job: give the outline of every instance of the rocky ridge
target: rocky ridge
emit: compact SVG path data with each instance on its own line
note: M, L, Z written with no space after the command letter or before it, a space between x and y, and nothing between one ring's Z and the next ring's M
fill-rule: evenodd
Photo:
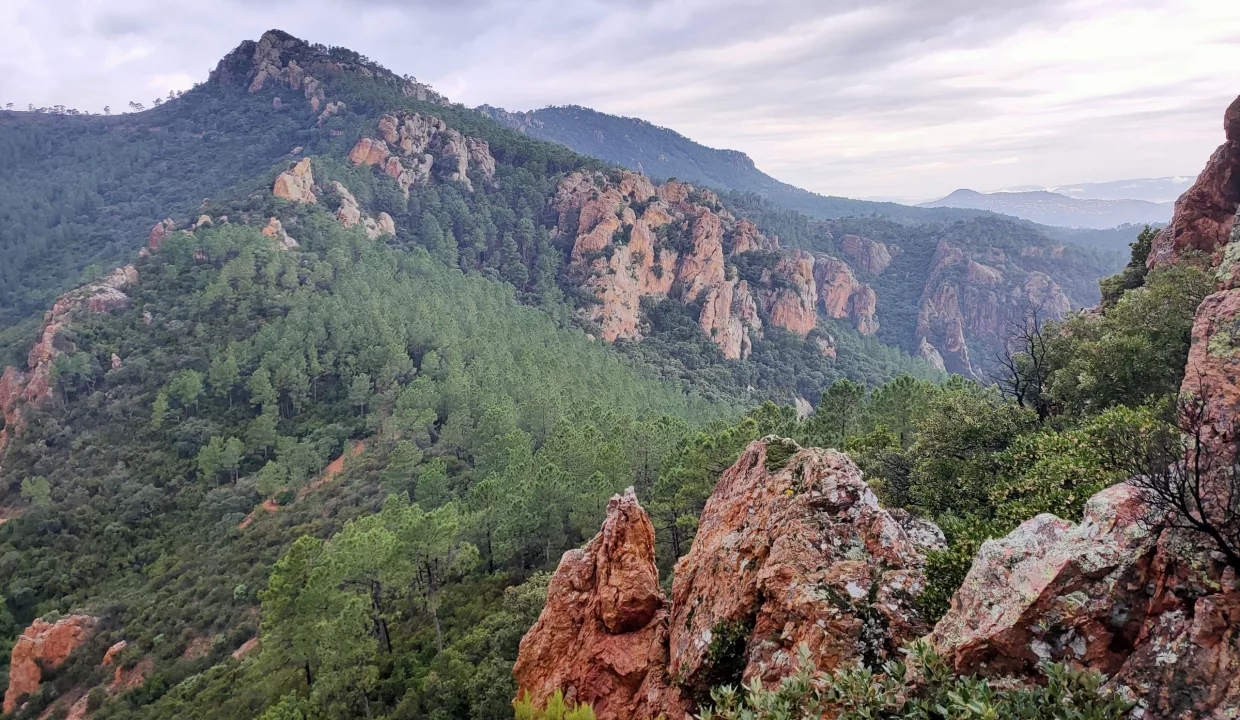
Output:
M656 187L643 174L617 170L611 174L575 172L561 181L551 207L558 215L557 233L570 233L573 238L569 269L599 302L582 311L587 320L597 325L604 340L641 339L640 299L645 296L671 297L687 304L699 303L698 326L731 359L747 358L767 322L804 337L817 326L817 312L824 290L835 299L822 305L829 317L850 317L860 332L871 335L876 329L873 289L858 282L844 262L800 250L780 251L778 238L763 235L752 223L723 209L714 193L672 180ZM775 260L756 277L739 278L734 259L746 253L768 253ZM837 273L819 274L820 263L839 269Z
M0 411L5 422L0 429L0 453L8 440L21 426L21 407L26 406L37 406L51 399L53 364L62 353L73 351L73 344L60 334L77 313L105 313L128 307L130 300L124 291L138 280L138 273L132 264L117 269L102 279L62 294L45 315L38 339L29 352L25 371L12 366L6 367L0 377Z
M449 104L448 100L430 87L408 78L402 78L355 53L310 44L280 30L269 30L257 41L245 41L221 60L209 78L210 82L226 86L243 87L250 93L256 93L267 87L282 87L302 94L316 113L322 112L321 119L343 109L341 103L330 101L326 95L328 79L344 73L350 73L390 84L405 96L441 105Z
M788 440L770 437L752 443L721 479L704 510L692 551L677 563L670 605L659 590L650 521L631 491L612 499L602 531L584 549L566 552L552 580L547 603L536 625L523 640L514 673L521 690L540 703L558 689L577 702L590 702L601 720L684 717L711 684L743 678L776 679L793 669L795 645L810 644L823 669L832 669L862 659L881 660L927 630L914 604L922 585L923 550L942 541L936 529L906 527L878 504L853 462L839 452L800 448Z

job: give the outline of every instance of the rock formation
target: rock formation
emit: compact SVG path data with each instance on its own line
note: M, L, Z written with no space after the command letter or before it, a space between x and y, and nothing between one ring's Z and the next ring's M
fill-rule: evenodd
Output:
M790 441L771 437L750 444L735 465L724 473L703 511L691 552L676 564L670 610L660 592L654 563L653 528L630 491L612 499L602 531L584 549L567 552L553 578L543 614L522 642L515 673L519 686L540 703L558 689L577 701L590 702L600 718L684 718L711 684L755 677L771 683L794 669L796 644L807 643L821 668L829 670L859 661L878 663L927 630L914 604L922 586L922 543L939 547L943 537L931 526L906 518L912 534L891 514L882 510L854 464L840 452L799 448Z
M394 74L374 64L363 61L345 61L333 59L326 48L313 46L282 31L272 30L263 34L259 41L246 41L222 59L210 76L208 81L221 85L243 87L250 93L256 93L270 87L284 87L301 93L316 113L330 104L327 99L328 81L342 74L354 74L377 79L397 88L406 96L443 105L450 104L447 99L426 85Z
M104 278L65 293L58 297L52 308L45 313L43 327L36 342L27 355L27 368L25 372L13 367L7 367L0 376L0 410L4 418L4 425L0 432L0 452L4 449L6 443L21 427L20 409L22 404L36 405L44 402L52 396L52 371L55 360L62 352L73 352L72 344L60 336L60 332L71 320L79 312L104 313L128 307L130 299L124 291L138 280L138 273L132 264L114 270Z
M473 191L475 180L493 184L496 165L485 140L464 136L436 117L404 112L395 115L385 114L379 118L376 137L362 137L350 152L349 157L354 166L376 166L395 180L408 197L410 186L429 182L433 168L444 168L436 171L444 180L459 182L468 190Z
M1011 272L976 261L960 248L940 240L933 262L931 271L919 304L915 338L920 356L931 364L971 378L979 371L976 358L971 358L970 345L987 348L1000 347L1007 338L1011 324L1023 322L1028 313L1036 309L1042 319L1059 319L1071 310L1070 302L1057 283L1044 273L1013 268ZM995 255L988 251L984 257Z
M37 690L42 679L43 672L56 669L66 661L70 654L90 638L97 618L84 615L69 615L52 624L37 618L18 638L12 649L9 673L9 685L4 697L3 713L13 713L23 702L26 697Z
M813 257L801 251L781 254L774 267L751 279L738 278L730 259L748 252L778 252L778 239L762 235L753 224L722 210L713 194L674 180L656 188L644 175L621 170L612 176L577 172L562 180L551 208L559 215L558 232L575 232L569 268L600 302L583 310L584 317L599 326L601 336L608 341L641 338L640 300L645 296L668 297L699 306L698 325L729 359L745 359L764 330L759 310L773 323L803 336L815 328L817 295Z
M817 292L823 312L830 318L849 318L860 333L870 335L877 331L878 324L874 314L876 306L876 297L871 287L858 281L851 267L843 261L832 257L820 256L816 258L813 270Z
M885 244L865 238L850 234L844 234L838 242L839 248L846 258L873 275L879 274L889 266L892 260L891 252Z
M314 180L310 157L299 160L292 168L278 175L273 187L273 194L277 197L303 204L313 204L318 201L313 190Z
M271 217L268 223L260 232L265 236L276 240L278 248L291 249L298 247L299 245L295 239L290 236L284 229L280 220L275 217Z
M570 701L591 703L599 720L624 720L654 717L661 714L682 715L685 708L675 704L675 691L666 684L668 616L655 565L653 526L631 489L610 499L602 529L583 549L571 550L564 555L552 579L546 604L537 622L521 641L519 658L513 670L520 689L541 707L556 690L562 690Z
M1043 661L1062 662L1066 660L1112 675L1120 668L1140 636L1149 598L1145 585L1159 535L1142 524L1146 509L1136 488L1121 484L1100 493L1089 501L1079 526L1046 513L1030 519L1005 538L985 542L961 588L953 597L949 613L937 625L930 639L961 673L1023 674L1032 672Z
M173 220L169 218L165 218L154 226L149 234L147 246L149 250L154 251L159 249L164 238L175 228L175 224Z
M702 513L691 551L677 563L674 575L670 641L670 673L698 693L707 689L705 681L720 679L711 662L731 639L745 677L773 681L794 670L796 645L808 644L819 667L828 671L863 659L872 663L897 654L900 646L927 630L913 602L922 587L922 552L891 514L882 509L854 464L842 453L814 448L800 449L788 440L768 438L752 443L721 478Z
M1202 539L1176 530L1157 530L1139 492L1123 483L1099 493L1090 500L1079 526L1045 514L1027 521L1005 538L985 542L948 612L929 638L960 672L1023 676L1041 661L1066 663L1108 674L1114 689L1138 701L1145 717L1172 720L1232 718L1240 701L1240 592L1234 571L1211 556Z
M1170 224L1157 235L1152 244L1147 263L1151 267L1175 262L1185 250L1197 250L1209 256L1215 265L1219 262L1223 247L1228 243L1240 199L1240 96L1226 110L1224 117L1225 142L1217 149L1196 181L1175 203L1175 210Z

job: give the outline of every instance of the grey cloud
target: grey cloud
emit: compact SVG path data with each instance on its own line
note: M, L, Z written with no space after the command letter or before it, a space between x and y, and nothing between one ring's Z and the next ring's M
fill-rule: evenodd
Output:
M223 0L209 7L196 1L115 0L102 6L87 0L8 0L17 26L0 30L0 101L100 107L159 92L159 83L202 80L218 58L241 42L275 26L314 42L351 47L401 73L412 74L465 104L491 103L514 109L573 103L651 120L708 144L742 150L783 179L837 194L929 195L965 184L980 187L1112 179L1124 174L1167 175L1194 171L1217 142L1220 111L1240 87L1228 87L1226 67L1194 67L1187 57L1201 44L1200 37L1132 38L1155 47L1116 84L1099 74L1092 92L1062 91L1057 82L1027 82L1027 78L1063 76L1065 88L1091 67L1076 67L1065 57L1081 49L1071 45L1050 53L1019 42L1035 33L1053 42L1100 18L1120 21L1153 12L1175 18L1192 11L1202 18L1200 34L1222 47L1233 38L1224 65L1240 65L1240 11L1211 12L1208 0L854 0L378 0ZM1104 45L1112 39L1095 29L1078 41ZM1109 53L1122 57L1128 46L1119 42ZM1152 70L1150 81L1129 82Z

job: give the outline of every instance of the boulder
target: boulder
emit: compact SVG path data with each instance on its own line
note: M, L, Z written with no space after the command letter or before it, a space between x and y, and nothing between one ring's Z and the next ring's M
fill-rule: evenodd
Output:
M591 703L599 720L639 720L668 714L680 718L685 710L677 704L675 691L667 685L667 612L655 565L653 526L631 489L610 499L601 531L584 548L566 552L549 585L547 602L537 622L521 641L519 656L513 672L521 691L540 707L558 689L571 701Z
M38 689L44 672L59 668L75 650L87 641L93 633L96 618L85 615L69 615L51 624L38 618L18 637L11 653L8 688L4 696L3 713L12 713L23 703L25 698Z
M1140 636L1149 600L1146 581L1160 535L1143 522L1148 510L1136 488L1121 483L1090 498L1079 526L1045 513L1027 521L1005 538L984 542L961 588L953 596L949 612L940 620L929 639L960 673L1031 674L1040 662L1068 662L1112 675L1122 666Z
M303 158L292 167L278 176L273 187L273 194L277 197L303 204L314 204L317 200L313 190L314 181L310 158Z

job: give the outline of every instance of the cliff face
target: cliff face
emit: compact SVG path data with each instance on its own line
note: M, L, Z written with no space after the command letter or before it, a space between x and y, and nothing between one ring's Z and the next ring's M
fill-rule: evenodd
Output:
M970 358L970 348L998 348L1006 340L1013 325L1023 323L1030 312L1036 311L1042 320L1063 318L1072 308L1069 300L1057 283L1049 276L1039 271L1027 271L1006 262L1002 252L990 253L979 258L997 265L980 262L946 241L940 241L933 260L931 272L920 300L914 341L924 359L950 372L972 377L979 373L978 358Z
M889 266L892 260L892 254L885 244L852 234L844 234L838 242L840 249L845 256L859 267L875 275L879 274Z
M1225 111L1224 122L1225 141L1214 153L1192 187L1176 201L1174 214L1170 224L1159 233L1152 244L1147 263L1151 267L1175 262L1184 251L1195 250L1204 253L1216 264L1221 260L1222 249L1228 243L1240 199L1240 96Z
M793 670L795 645L808 643L821 667L831 669L864 659L875 663L898 652L899 645L927 631L914 604L922 586L923 544L942 542L936 527L913 534L881 508L851 461L839 452L798 448L789 441L769 438L752 443L721 479L704 510L692 551L677 563L670 609L659 590L654 563L653 528L631 493L612 499L602 531L583 549L566 553L553 578L543 615L522 642L515 673L520 688L540 703L558 689L576 700L591 702L601 719L682 718L710 683L750 678L772 681Z
M772 323L803 336L815 327L817 294L813 272L813 257L803 252L785 253L760 280L761 288L737 276L731 259L748 252L778 252L778 239L762 235L753 224L720 209L714 193L673 181L656 188L644 175L625 171L608 178L601 174L572 173L561 182L551 207L559 216L557 232L575 232L569 269L600 302L583 310L586 318L599 326L604 340L641 339L640 299L646 296L672 297L687 304L700 303L698 324L730 359L746 358L763 328L759 307Z
M9 683L4 697L3 712L8 714L20 707L26 697L38 689L44 672L53 670L61 666L73 651L87 641L93 631L96 619L86 615L70 615L51 624L37 618L18 638L12 649L9 674Z
M851 267L842 260L826 256L818 256L815 260L813 272L822 310L830 318L849 318L860 333L870 335L878 331L878 323L875 317L876 296L871 287L858 281Z

